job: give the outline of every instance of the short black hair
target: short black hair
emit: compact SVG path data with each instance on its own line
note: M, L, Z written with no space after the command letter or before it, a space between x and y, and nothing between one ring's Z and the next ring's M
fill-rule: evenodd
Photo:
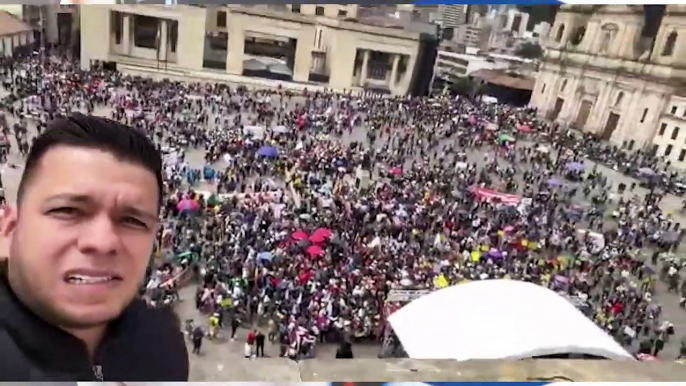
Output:
M162 170L162 159L160 153L150 139L140 131L115 121L101 117L89 116L79 113L75 113L67 117L58 118L48 123L47 129L35 139L27 157L25 167L19 185L16 202L21 203L26 187L30 182L36 171L40 161L49 150L59 146L77 147L101 150L109 153L121 160L133 163L141 166L155 175L158 187L158 205L162 202L163 189Z

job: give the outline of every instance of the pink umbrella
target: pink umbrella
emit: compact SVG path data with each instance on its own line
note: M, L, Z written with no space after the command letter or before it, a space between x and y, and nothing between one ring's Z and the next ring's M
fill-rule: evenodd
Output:
M321 235L325 238L328 238L332 236L333 234L333 233L330 229L321 227L323 228L317 228L313 233L313 235Z
M322 243L326 240L326 236L324 234L320 233L314 233L309 237L309 241L313 243Z
M398 176L402 174L402 168L398 167L394 167L390 169L390 173L395 176Z
M306 248L306 252L311 256L318 256L322 254L323 254L324 250L318 245L312 245Z
M523 124L518 127L518 131L523 133L527 133L531 131L531 127L528 125Z
M182 199L177 205L177 209L180 211L193 211L197 210L199 206L197 202L193 200L189 199Z
M307 233L301 230L299 230L294 232L293 232L291 236L293 240L299 241L307 239L308 237Z

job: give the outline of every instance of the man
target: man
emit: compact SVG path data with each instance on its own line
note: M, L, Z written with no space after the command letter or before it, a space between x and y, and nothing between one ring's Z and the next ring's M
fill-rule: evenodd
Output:
M256 336L255 335L256 352L256 356L259 357L263 357L265 356L264 352L265 342L265 336L262 330L258 330Z
M0 268L0 381L186 381L188 377L188 355L180 329L169 311L149 309L143 301L135 298L152 252L162 194L161 156L142 133L110 120L77 114L53 121L32 147L18 188L16 208L6 209L0 222L0 256L7 258Z

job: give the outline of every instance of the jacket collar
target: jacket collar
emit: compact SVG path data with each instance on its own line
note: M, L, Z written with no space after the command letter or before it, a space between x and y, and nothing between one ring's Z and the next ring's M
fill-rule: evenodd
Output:
M44 370L55 373L79 373L91 368L91 360L84 342L65 331L45 321L28 308L17 296L10 286L7 276L8 272L6 263L0 263L0 330L5 330L13 339L21 351ZM122 321L126 320L133 307L129 307L119 320L110 325L102 344L118 335L122 330Z

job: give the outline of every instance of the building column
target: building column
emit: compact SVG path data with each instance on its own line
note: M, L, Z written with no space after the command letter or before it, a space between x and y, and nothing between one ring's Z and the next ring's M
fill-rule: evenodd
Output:
M391 87L395 86L395 85L397 81L397 73L399 64L400 56L399 54L393 54L393 59L391 73L391 80L390 85Z
M124 55L130 55L131 40L131 36L130 32L131 30L130 19L130 15L124 13L123 17L122 28L122 51Z
M365 84L367 79L368 63L369 59L369 50L364 49L366 50L363 50L363 60L360 78L360 87L364 87Z
M159 61L167 61L168 45L168 25L166 19L160 19L159 27L160 29L159 55Z

